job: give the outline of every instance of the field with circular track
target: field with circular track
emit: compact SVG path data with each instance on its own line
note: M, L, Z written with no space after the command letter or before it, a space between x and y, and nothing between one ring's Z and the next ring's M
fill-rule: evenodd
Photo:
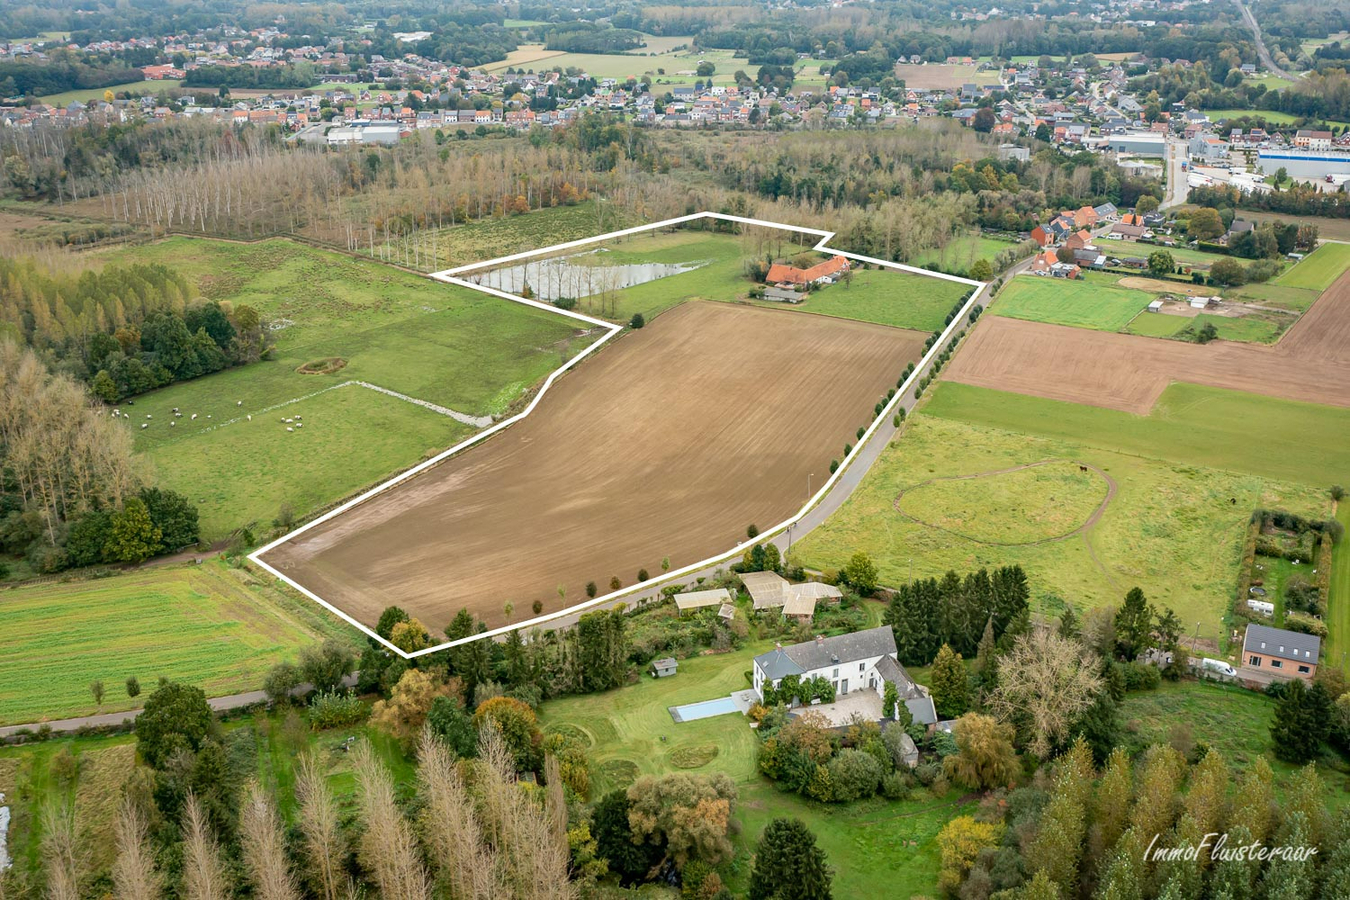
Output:
M1059 540L1078 532L1097 518L1114 492L1114 486L1100 470L1069 460L1049 460L1015 467L967 475L932 479L904 490L893 503L896 510L916 523L983 544L1011 546Z

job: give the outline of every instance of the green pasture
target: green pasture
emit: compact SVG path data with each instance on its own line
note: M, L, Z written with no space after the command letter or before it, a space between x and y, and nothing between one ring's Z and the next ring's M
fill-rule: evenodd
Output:
M1296 312L1304 312L1310 308L1320 296L1320 290L1292 287L1271 282L1264 283L1252 283L1223 291L1225 296L1232 299L1256 303Z
M1168 387L1147 416L953 383L943 383L926 408L926 414L1012 432L1023 432L1188 465L1202 460L1207 467L1323 489L1334 483L1343 483L1350 468L1350 445L1342 439L1350 430L1350 409L1298 402L1207 386L1175 383Z
M1240 317L1232 317L1201 313L1193 317L1164 314L1151 314L1145 313L1133 319L1125 330L1129 333L1146 336L1171 338L1176 337L1187 338L1187 329L1194 333L1208 324L1214 325L1220 339L1256 343L1272 343L1295 321L1293 317L1275 314L1271 315L1248 315Z
M1350 245L1335 243L1324 243L1304 259L1272 280L1275 285L1321 291L1325 291L1350 265Z
M102 100L106 91L111 91L115 94L122 92L129 92L133 94L149 94L153 95L181 86L181 80L164 79L162 80L144 80L119 84L101 88L79 89L38 97L40 102L57 107L64 107L73 102L87 103L92 100Z
M426 270L452 268L586 238L640 224L604 200L588 200L573 205L548 207L524 214L480 219L431 231L438 250L435 261L423 260Z
M787 307L795 310L863 321L926 332L940 331L949 312L971 288L967 285L934 277L878 268L856 269L849 281L811 291L803 303ZM766 301L760 305L779 307L786 305L773 301Z
M952 238L944 247L925 250L908 261L912 265L920 267L934 267L957 274L965 274L976 260L987 259L992 265L995 257L1001 251L1014 247L1013 243L983 236L977 233L965 233Z
M592 768L593 799L640 776L685 771L695 774L725 773L737 783L738 797L734 814L742 829L735 839L737 859L732 865L732 889L743 890L749 871L749 856L763 828L775 817L799 817L812 829L835 871L834 892L841 897L935 895L939 861L935 837L945 823L963 812L960 790L939 798L918 790L913 799L895 802L878 799L852 804L821 804L779 791L756 770L757 738L744 717L735 713L675 725L667 708L720 697L749 686L744 676L754 656L773 647L764 640L734 652L681 660L677 676L657 680L645 674L638 683L602 694L566 697L547 702L540 711L543 730L563 729L584 736ZM714 758L695 769L682 769L675 763L681 750L716 748Z
M174 238L104 253L107 262L157 262L185 273L205 298L255 306L272 327L277 346L269 359L152 392L121 406L139 451L152 461L164 486L181 491L200 503L204 536L213 540L250 521L268 524L286 502L299 517L451 445L469 433L470 427L435 411L355 385L327 391L350 380L363 382L473 416L501 415L529 389L594 338L579 335L567 319L467 289L436 282L377 263L277 239L250 244L190 238ZM337 357L348 364L332 374L308 375L296 371L305 363ZM288 433L282 417L303 416L304 426Z
M17 871L37 871L41 858L43 809L55 802L73 801L86 852L81 861L90 874L105 878L116 852L112 825L125 783L135 770L135 738L129 734L108 737L72 736L16 747L0 748L0 788L12 809L10 848ZM395 740L367 725L312 732L304 711L284 710L223 721L220 732L235 779L241 784L254 777L270 789L287 824L294 826L297 806L294 795L296 758L304 751L313 752L329 783L343 816L356 814L355 777L345 743L349 737L368 739L402 791L414 782L414 767ZM55 760L69 756L74 759L73 776L61 770Z
M887 586L946 572L1021 563L1043 605L1066 601L1093 607L1115 603L1132 587L1139 586L1156 602L1173 608L1185 622L1203 622L1202 633L1215 638L1230 600L1248 517L1255 507L1291 509L1315 516L1326 515L1328 474L1350 462L1350 450L1333 437L1337 415L1350 421L1350 412L1276 401L1184 385L1170 387L1151 416L1143 417L943 382L838 513L793 546L796 560L815 569L838 568L858 549L871 554ZM1076 462L1096 466L1117 483L1117 491L1095 524L1061 541L1043 540L1084 524L1103 494L1096 475L1077 471ZM911 503L910 495L928 481L981 476L941 482L941 503ZM995 472L1047 461L1075 463L1030 479L1026 473ZM1272 441L1253 440L1244 430L1258 420Z
M1091 278L1084 280L1070 280L1045 276L1019 275L1006 284L991 309L993 315L1107 331L1120 331L1155 298L1148 292L1118 287L1105 278Z
M0 592L0 668L7 676L0 680L0 724L16 724L135 708L145 700L128 698L124 687L127 677L136 676L147 694L161 677L189 681L213 696L259 689L265 670L281 659L295 656L301 646L332 636L349 641L352 632L312 602L275 589L248 572L214 560L198 565L157 566L107 578L26 586ZM88 684L101 679L107 691L102 706L95 705Z
M1230 108L1228 109L1211 109L1203 110L1212 122L1220 122L1227 119L1235 119L1244 117L1259 118L1263 119L1268 123L1280 125L1292 124L1304 117L1281 111ZM1252 82L1256 79L1246 79Z

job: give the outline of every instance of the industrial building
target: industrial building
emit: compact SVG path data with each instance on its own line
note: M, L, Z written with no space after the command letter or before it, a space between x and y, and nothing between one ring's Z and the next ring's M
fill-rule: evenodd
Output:
M1323 181L1329 176L1350 176L1350 153L1325 152L1290 150L1263 150L1258 151L1258 164L1262 172L1267 175L1272 175L1281 167L1285 168L1289 176L1297 180L1310 181Z
M1166 156L1166 135L1146 132L1135 132L1109 136L1105 141L1106 148L1119 154L1126 154L1142 157L1154 157L1161 158Z

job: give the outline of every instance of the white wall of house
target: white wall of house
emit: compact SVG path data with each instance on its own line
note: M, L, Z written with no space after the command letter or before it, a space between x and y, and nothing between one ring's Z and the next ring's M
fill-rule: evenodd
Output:
M875 666L884 657L876 656L827 666L810 670L800 676L802 681L819 676L831 682L839 696L862 689L871 689L881 694L884 690L883 679L876 673ZM753 688L762 699L766 675L757 662L754 667ZM773 687L777 688L782 679L773 682Z

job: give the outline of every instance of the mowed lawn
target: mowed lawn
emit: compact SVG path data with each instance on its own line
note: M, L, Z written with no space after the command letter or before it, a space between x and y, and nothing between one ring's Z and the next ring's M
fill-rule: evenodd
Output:
M1326 470L1350 461L1350 448L1337 446L1335 422L1319 420L1315 406L1301 417L1272 408L1267 418L1271 432L1289 436L1258 449L1238 432L1248 423L1259 420L1265 398L1245 407L1185 386L1172 386L1152 416L1144 417L1042 400L944 382L888 449L844 507L820 527L794 544L795 559L815 569L838 568L857 550L867 551L878 565L883 584L894 586L910 578L1018 563L1027 570L1035 598L1048 610L1066 601L1082 607L1117 603L1131 587L1140 586L1155 603L1173 608L1184 622L1202 622L1202 636L1219 638L1220 620L1230 601L1246 523L1253 508L1280 508L1320 517L1327 511ZM941 482L945 501L939 511L910 503L908 492L931 479L978 475L1050 460L1097 465L1119 488L1096 524L1063 540L1004 546L1014 540L1034 541L1083 524L1103 492L1098 478L1072 469L1043 485L1043 493L1010 490L1019 484L1012 475ZM1314 461L1295 447L1316 422L1324 455ZM1046 505L1075 512L1058 518L1045 512Z
M1044 276L1018 275L1005 286L990 309L993 314L1006 317L1107 331L1120 331L1154 299L1153 295L1144 291L1118 287L1103 279L1071 280Z
M475 417L500 416L529 389L596 337L579 334L570 319L380 265L280 239L244 244L189 238L173 238L105 254L108 262L158 262L184 272L205 298L255 306L272 326L276 345L269 359L155 391L122 405L139 450L153 462L164 486L184 492L200 504L204 536L212 540L248 523L270 523L284 502L300 516L456 443L473 429L448 416L357 386L329 390L348 381L364 382ZM308 375L296 371L305 363L336 357L347 364L332 374ZM281 417L304 416L304 427L288 433Z
M196 684L212 696L260 689L263 674L274 662L295 657L302 646L331 636L350 641L352 632L316 605L272 588L247 571L214 560L198 565L161 566L101 579L30 586L0 592L0 672L0 724L14 724L131 709L145 701L128 697L123 683L134 674L148 695L161 676ZM101 707L95 704L88 686L95 680L103 680L107 694Z
M1273 280L1274 284L1288 287L1324 291L1350 266L1350 245L1342 244L1324 243L1304 259L1282 273Z
M779 791L756 771L757 739L746 718L735 713L675 725L667 708L720 697L749 686L744 676L754 656L772 648L771 642L759 642L736 652L681 660L677 676L658 680L644 674L638 683L602 694L566 697L545 703L540 714L544 731L559 729L581 734L590 746L593 800L612 790L625 787L636 777L686 771L692 774L724 773L736 782L738 793L735 815L742 829L734 839L737 857L732 866L731 888L741 892L747 886L752 848L769 820L785 815L800 818L811 828L835 872L833 888L838 897L908 897L914 894L935 896L939 863L936 835L947 821L963 812L960 790L936 799L920 789L912 800L893 802L880 799L850 804L821 804ZM684 749L717 752L710 761L694 769L681 769L676 763Z

